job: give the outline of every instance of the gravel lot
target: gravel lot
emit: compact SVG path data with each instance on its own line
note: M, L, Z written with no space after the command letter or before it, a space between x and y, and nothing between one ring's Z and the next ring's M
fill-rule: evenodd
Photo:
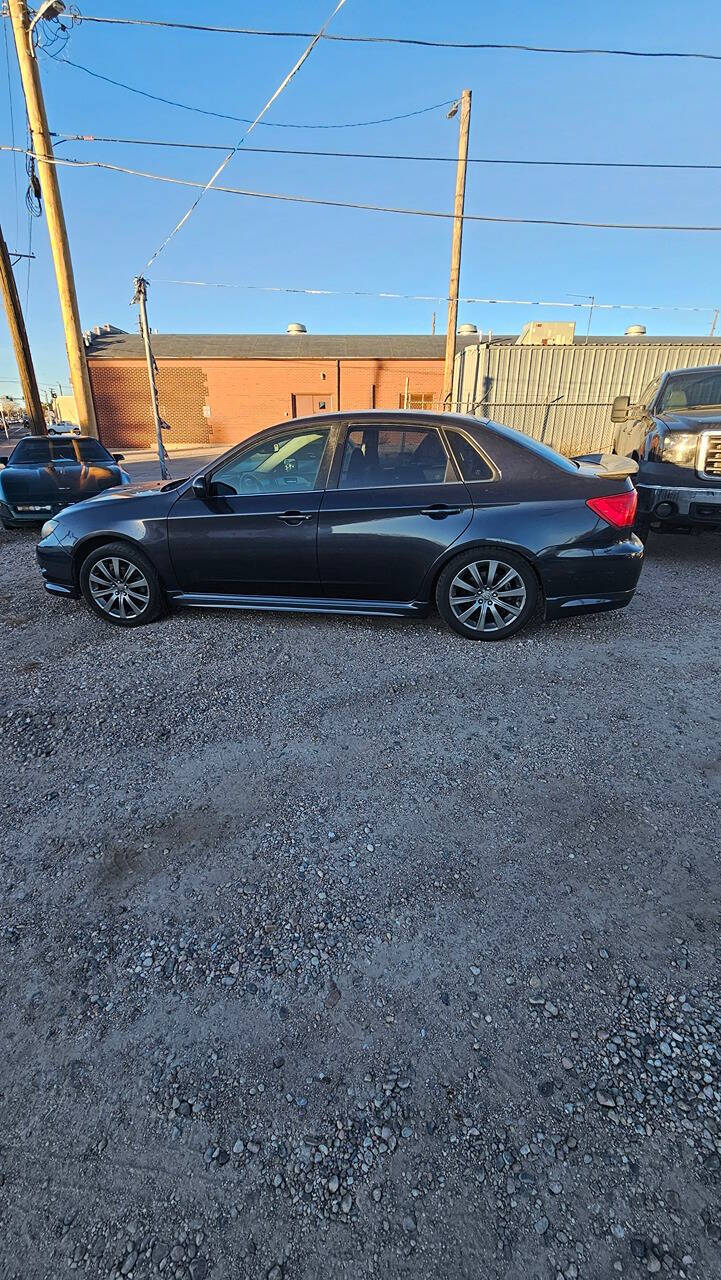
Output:
M80 1275L185 1280L599 1279L660 1273L704 1279L721 1275L721 1095L719 911L721 540L655 539L634 604L625 612L541 626L503 645L472 645L446 632L437 619L419 622L188 612L133 633L107 627L81 605L47 599L34 564L34 535L0 533L2 651L3 1005L0 1276L20 1280Z

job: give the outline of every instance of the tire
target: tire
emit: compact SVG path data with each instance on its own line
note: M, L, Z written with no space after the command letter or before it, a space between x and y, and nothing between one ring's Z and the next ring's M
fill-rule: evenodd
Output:
M154 621L165 612L166 604L164 595L156 570L144 553L130 544L120 541L106 544L93 550L82 563L80 574L80 586L84 599L93 611L106 622L125 627L136 627ZM120 585L120 592L113 593L116 584Z
M645 545L650 535L652 523L650 515L643 513L636 516L633 531Z
M533 615L538 601L539 591L537 578L529 563L516 553L488 545L469 550L455 557L441 572L436 587L436 602L440 615L451 629L468 639L494 641L507 639L521 630Z

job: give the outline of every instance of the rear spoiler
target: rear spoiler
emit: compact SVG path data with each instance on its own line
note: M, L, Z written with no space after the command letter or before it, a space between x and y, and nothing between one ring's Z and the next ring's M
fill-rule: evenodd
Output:
M630 458L614 454L602 453L577 456L572 458L586 474L594 474L600 477L598 478L620 480L631 476L638 472L638 465L636 461Z

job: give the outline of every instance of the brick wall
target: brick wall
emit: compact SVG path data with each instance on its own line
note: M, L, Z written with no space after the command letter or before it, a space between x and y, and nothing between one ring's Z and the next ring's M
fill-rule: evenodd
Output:
M402 408L406 377L411 396L425 398L416 402L427 407L440 402L444 362L431 360L232 360L214 359L202 361L158 360L158 383L161 415L172 427L165 437L167 446L202 443L230 445L269 425L322 410L323 402L328 411L374 408ZM99 359L89 355L88 364L101 439L110 448L153 447L154 435L146 368L143 361Z

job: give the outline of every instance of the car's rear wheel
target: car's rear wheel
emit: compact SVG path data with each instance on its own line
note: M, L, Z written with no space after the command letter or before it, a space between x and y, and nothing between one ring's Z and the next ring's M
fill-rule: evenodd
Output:
M165 600L158 576L151 562L141 551L120 541L96 548L83 562L80 573L80 585L85 600L96 613L105 620L119 626L134 627L153 621L164 611Z
M538 600L538 583L533 569L522 557L500 548L484 547L463 553L452 560L440 574L436 589L436 601L439 612L448 625L459 634L473 640L504 640L522 629L533 614Z

